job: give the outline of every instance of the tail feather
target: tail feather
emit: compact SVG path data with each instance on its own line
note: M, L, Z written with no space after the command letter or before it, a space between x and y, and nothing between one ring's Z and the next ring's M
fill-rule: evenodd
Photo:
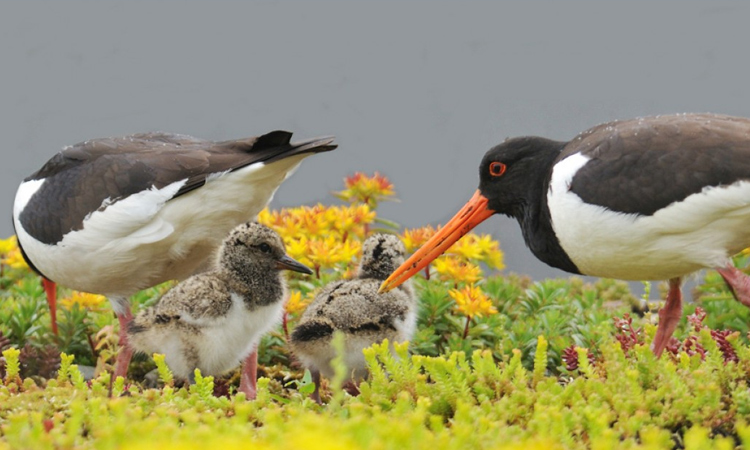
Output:
M334 136L325 136L327 137L315 138L288 144L288 149L285 149L265 161L267 163L273 162L285 158L296 155L308 153L320 153L330 151L337 148L337 144L334 143Z

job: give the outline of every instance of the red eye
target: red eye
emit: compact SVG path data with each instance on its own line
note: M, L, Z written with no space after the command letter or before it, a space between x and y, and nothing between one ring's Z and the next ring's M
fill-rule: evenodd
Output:
M504 164L499 162L492 162L489 167L489 171L492 176L497 177L502 176L505 172L507 168L508 167Z

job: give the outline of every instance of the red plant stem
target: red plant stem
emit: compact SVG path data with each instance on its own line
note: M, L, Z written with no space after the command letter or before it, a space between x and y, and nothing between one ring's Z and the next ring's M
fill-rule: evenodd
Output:
M287 343L290 342L290 337L288 327L288 312L285 311L283 315L282 322L282 328L284 333L285 339Z
M96 352L95 344L89 332L86 332L86 334L87 340L91 349L94 359L98 359L99 356L97 350Z
M430 279L430 275L429 264L425 267L424 272L425 276L425 280L429 281Z
M470 322L471 320L471 316L467 316L466 322L463 334L463 339L466 339L468 335Z
M314 270L315 270L316 278L319 279L321 278L320 271L320 267L319 265L315 265Z

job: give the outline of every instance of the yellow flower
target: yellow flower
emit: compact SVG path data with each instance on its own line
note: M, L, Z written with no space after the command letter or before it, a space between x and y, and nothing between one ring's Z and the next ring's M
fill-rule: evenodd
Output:
M361 251L361 243L352 239L342 243L332 236L322 239L313 239L308 242L308 257L314 267L330 268L339 263L351 263L355 257Z
M453 254L466 259L485 262L491 268L499 270L504 269L503 254L500 249L497 241L493 240L491 236L486 234L480 236L473 233L469 233L453 245L448 251L449 254Z
M476 235L472 234L468 234L452 245L446 253L458 256L467 260L471 259L476 260L480 260L482 256L481 249L476 244Z
M312 207L305 207L299 208L298 214L300 219L300 225L304 233L308 236L325 236L330 229L332 220L330 218L327 214L327 208L323 205L319 204Z
M308 297L302 298L302 295L300 291L293 291L289 296L285 306L287 314L295 314L303 311L311 301L312 299Z
M448 256L449 257L440 257L433 262L433 267L443 281L452 281L457 284L458 282L473 283L479 281L482 277L481 269L477 265Z
M337 197L352 203L359 202L366 204L374 210L377 206L377 202L385 200L391 200L395 194L392 183L384 176L376 172L370 177L361 172L357 172L353 175L345 178L345 190L334 193Z
M309 250L309 239L301 235L299 238L284 238L287 253L294 259L305 265L312 266L312 262L307 257Z
M6 254L5 258L2 259L1 263L13 269L30 270L19 248L17 247Z
M17 239L15 235L13 235L8 238L0 241L0 255L5 255L10 253L17 249Z
M449 295L456 303L456 309L462 314L468 317L482 317L488 315L496 314L499 311L493 306L489 297L478 287L471 285L459 290L453 289L449 291Z
M96 309L106 301L106 297L99 295L76 291L73 291L70 296L60 300L60 304L67 309L73 309L74 305L78 304L80 308Z
M280 219L280 215L278 211L271 212L267 207L260 211L257 217L257 221L262 224L267 226L273 228L279 224Z
M367 204L354 204L349 206L333 207L328 207L328 214L330 218L330 229L340 234L342 240L346 240L352 236L363 239L367 230L367 226L375 220L376 214L374 210L373 212Z
M407 252L412 253L418 249L423 245L434 235L436 231L433 227L428 225L424 227L412 229L405 229L403 233L400 237L406 248Z
M499 243L489 235L485 234L475 238L475 245L480 251L481 255L481 260L491 268L498 270L504 269L503 254L499 247Z

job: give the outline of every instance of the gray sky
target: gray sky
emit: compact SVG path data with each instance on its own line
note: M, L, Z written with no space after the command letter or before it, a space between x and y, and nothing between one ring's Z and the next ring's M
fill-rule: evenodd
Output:
M309 158L277 194L273 206L287 206L331 200L327 192L340 188L342 177L357 170L382 172L392 179L402 202L382 205L379 215L412 226L444 222L468 199L477 186L477 167L484 152L507 137L531 134L564 140L598 123L613 119L676 112L711 112L750 116L749 5L664 2L581 3L505 2L266 2L258 3L86 2L19 2L0 2L0 131L3 137L0 209L7 212L0 224L0 238L13 234L10 218L16 186L63 146L91 138L154 130L178 132L213 139L239 138L277 129L292 130L298 139L335 133L341 147L334 152ZM517 223L498 216L479 228L499 237L509 268L541 277L560 273L541 264L525 249Z

